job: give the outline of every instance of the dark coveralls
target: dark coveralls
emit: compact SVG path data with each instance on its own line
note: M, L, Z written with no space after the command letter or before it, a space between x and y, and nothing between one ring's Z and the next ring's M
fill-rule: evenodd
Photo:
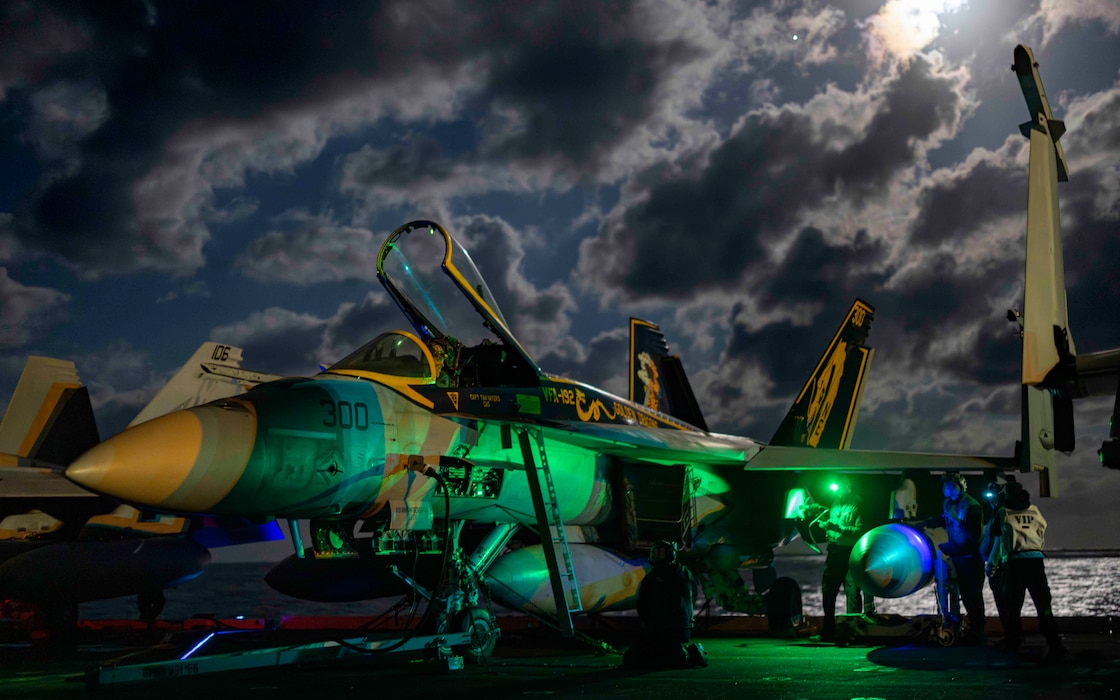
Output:
M642 581L639 588L637 610L643 629L643 637L625 653L624 664L628 666L651 668L686 668L689 664L689 657L684 645L690 641L695 601L694 579L688 568L681 564L665 562L655 565Z
M856 494L849 492L838 497L829 509L828 515L818 523L824 530L827 543L827 552L825 566L822 578L822 603L824 615L820 637L821 641L832 641L835 636L836 599L840 589L848 575L851 552L863 531L862 510L862 499Z
M1022 491L1017 503L1009 498L1006 509L1005 524L1005 534L1010 533L1010 540L1003 540L1009 551L1006 570L1003 580L1006 615L1005 631L1007 635L1006 644L1009 650L1017 650L1021 644L1023 636L1022 632L1021 611L1025 596L1029 590L1036 609L1039 629L1046 638L1050 659L1063 658L1067 652L1062 642L1057 622L1052 611L1052 598L1045 570L1045 560L1043 552L1046 521L1037 507L1030 504L1028 495Z
M979 502L961 490L958 500L945 499L943 503L943 514L923 522L924 527L945 527L949 540L938 546L950 559L956 571L961 600L967 613L969 625L969 638L983 640L986 620L983 590L985 563L980 554L980 543L983 524L983 512Z
M1005 634L1009 626L1005 596L1004 580L1012 535L1005 521L1005 510L1001 504L993 509L993 517L986 525L980 547L980 554L985 563L985 570L989 585L1001 624Z

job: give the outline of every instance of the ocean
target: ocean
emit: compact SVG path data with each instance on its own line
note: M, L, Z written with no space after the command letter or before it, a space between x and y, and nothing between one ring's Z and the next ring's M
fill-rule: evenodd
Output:
M339 615L374 616L386 611L388 601L371 601L351 603L318 603L292 598L274 591L263 580L272 563L219 563L212 565L198 578L166 592L167 603L161 616L163 620L183 620L197 614L225 618L243 617L274 620L293 615ZM1111 552L1109 556L1089 556L1082 552L1059 552L1048 555L1046 567L1053 598L1052 609L1058 617L1120 617L1120 553ZM804 614L815 617L823 614L820 580L824 564L824 556L798 555L780 557L775 561L779 575L793 577L801 586ZM876 599L879 612L909 615L937 613L937 605L933 585L907 597L898 599ZM134 598L120 598L81 604L81 619L134 619L137 615ZM994 617L996 609L989 590L985 587L986 610L989 617ZM1036 615L1033 603L1028 595L1023 611L1024 616ZM842 591L838 603L843 610Z

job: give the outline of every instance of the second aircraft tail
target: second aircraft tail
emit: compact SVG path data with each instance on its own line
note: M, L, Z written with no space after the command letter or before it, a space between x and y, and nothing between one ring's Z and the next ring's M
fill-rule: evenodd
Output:
M82 384L73 362L37 356L29 356L0 425L0 453L6 455L7 466L25 465L64 466L100 441L88 392Z
M708 432L708 428L689 383L679 356L670 354L663 334L656 324L634 318L630 318L630 347L629 400L672 416Z
M863 387L863 381L870 363L873 350L865 345L874 315L874 308L862 300L856 299L840 327L771 440L770 444L784 446L796 446L846 449L850 444Z

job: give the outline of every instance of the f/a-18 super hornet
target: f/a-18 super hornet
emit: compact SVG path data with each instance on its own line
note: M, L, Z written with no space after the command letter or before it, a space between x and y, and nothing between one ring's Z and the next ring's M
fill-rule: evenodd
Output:
M311 545L306 551L294 525L295 553L269 573L268 582L287 594L318 600L355 600L397 594L410 587L439 601L447 624L486 628L492 622L482 600L557 618L563 631L572 632L571 614L632 608L646 567L645 546L660 538L681 542L707 596L728 610L767 614L776 629L788 629L801 614L799 586L774 570L774 550L797 537L796 511L836 471L861 472L859 488L886 506L903 472L922 477L942 470L995 471L1013 467L1013 460L952 455L848 450L870 351L864 344L874 314L871 306L857 299L771 442L709 432L677 358L671 355L656 325L632 321L630 399L542 371L514 334L466 250L436 221L412 221L391 232L378 254L378 277L411 326L384 333L315 377L263 383L240 395L173 413L133 427L85 452L66 473L88 489L163 512L309 520Z

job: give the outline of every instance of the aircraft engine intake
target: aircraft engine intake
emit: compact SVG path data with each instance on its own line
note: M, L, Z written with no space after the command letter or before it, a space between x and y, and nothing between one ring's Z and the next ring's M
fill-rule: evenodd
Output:
M873 529L863 535L853 549L850 559L850 572L858 587L876 597L899 598L912 594L929 584L933 577L933 566L937 551L930 539L922 531L903 523L889 523Z

